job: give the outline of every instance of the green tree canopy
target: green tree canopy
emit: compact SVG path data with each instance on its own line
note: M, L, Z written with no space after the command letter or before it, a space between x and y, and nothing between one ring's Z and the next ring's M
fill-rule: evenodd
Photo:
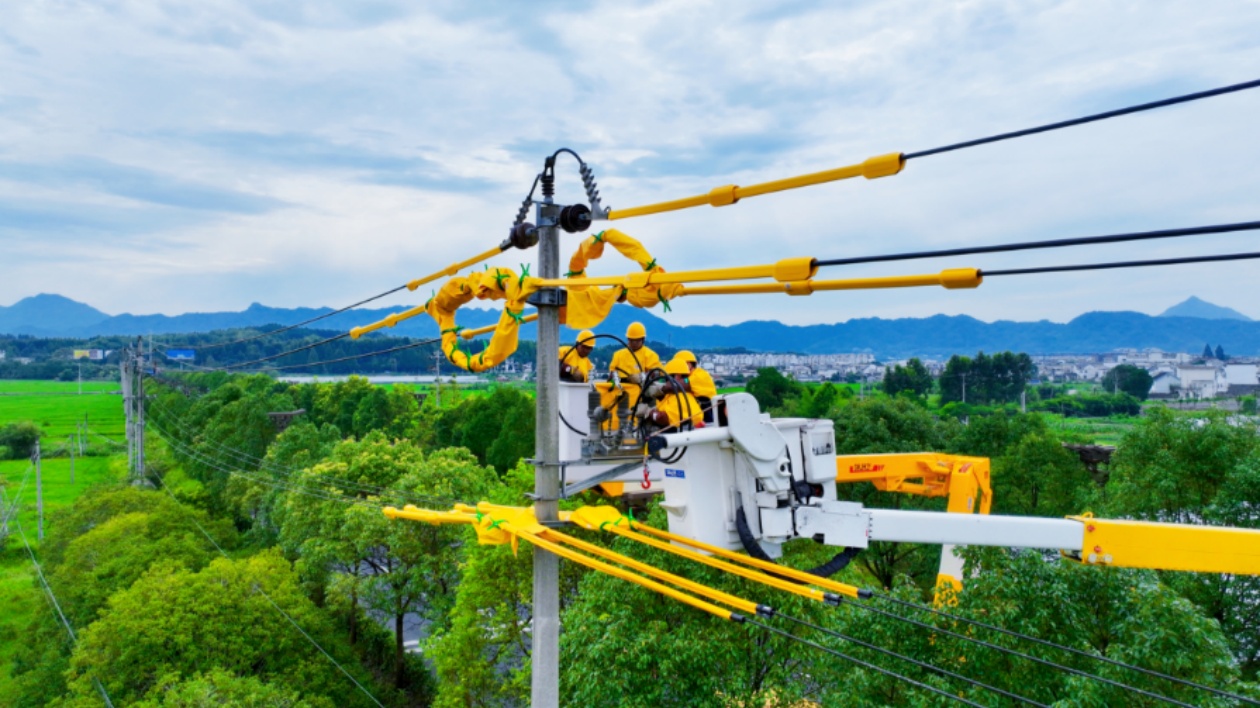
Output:
M803 386L791 378L786 377L774 367L762 367L757 369L756 375L748 379L745 388L747 392L756 398L762 410L766 411L783 406L786 398L790 396L799 396Z
M1129 364L1120 364L1107 372L1102 379L1101 385L1104 390L1111 393L1124 392L1140 400L1147 400L1154 379L1145 369Z
M291 567L278 552L265 552L239 561L219 558L198 573L172 564L155 565L129 588L114 595L99 620L81 631L68 676L71 692L81 697L96 697L90 677L97 677L117 704L125 705L141 699L172 673L189 676L214 667L238 676L251 676L302 695L332 698L338 705L367 706L367 699L275 609L272 600L364 683L369 681L333 633L324 615L303 595Z
M898 365L885 368L884 389L889 396L895 396L903 392L916 396L925 396L932 391L933 378L924 364L917 358L912 358L904 365Z

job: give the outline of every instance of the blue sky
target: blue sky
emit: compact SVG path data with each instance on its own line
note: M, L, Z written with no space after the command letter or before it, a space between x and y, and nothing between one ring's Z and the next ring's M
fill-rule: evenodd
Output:
M0 306L40 292L58 292L113 314L237 310L259 301L274 306L337 306L388 289L501 241L545 153L570 145L595 169L606 202L616 207L700 193L720 184L747 184L1260 77L1260 3L1079 2L714 2L498 3L142 1L10 3L0 36ZM914 161L896 178L849 182L619 223L671 270L764 262L798 254L823 258L1260 219L1260 90L1037 137ZM926 290L681 300L669 317L686 324L772 318L797 323L964 313L987 320L1066 320L1089 309L1159 311L1193 294L1260 319L1260 286L1254 262L992 280L975 291ZM1255 236L1238 235L1094 249L833 269L826 277L885 275L963 266L987 268L1254 250ZM581 197L573 163L561 162L560 199ZM534 255L509 251L494 262L515 267ZM610 254L598 270L621 273L624 265ZM388 302L422 301L424 293Z

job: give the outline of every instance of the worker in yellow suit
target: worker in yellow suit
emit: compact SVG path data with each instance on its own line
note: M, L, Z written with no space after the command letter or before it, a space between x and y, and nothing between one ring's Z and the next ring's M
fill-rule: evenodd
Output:
M671 378L666 384L666 392L657 403L652 415L652 422L659 426L672 428L675 430L686 429L685 423L690 423L692 427L700 428L704 427L700 404L693 395L686 390L686 379L690 371L686 362L676 357L665 366L665 371Z
M696 356L690 350L679 350L674 358L685 362L689 368L688 381L691 393L699 403L704 412L704 422L713 422L712 407L712 400L717 394L716 384L710 374L699 366Z
M629 396L628 403L632 407L637 404L646 374L652 370L661 368L660 358L653 350L646 346L646 328L639 322L632 322L628 327L626 332L627 348L620 349L613 355L609 369L618 375L625 393Z
M589 357L594 348L595 338L593 333L589 330L583 330L577 336L575 344L560 347L559 351L561 380L579 383L588 382L593 365Z

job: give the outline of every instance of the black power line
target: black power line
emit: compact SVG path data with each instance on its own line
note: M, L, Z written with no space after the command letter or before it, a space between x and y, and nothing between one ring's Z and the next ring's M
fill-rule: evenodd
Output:
M1082 271L1101 270L1214 262L1248 260L1260 258L1260 252L1229 254L1206 256L1196 256L1162 259L1054 266L1014 269L992 270L984 270L979 273L984 277Z
M249 361L225 365L218 370L229 370L273 360L312 349L350 336L350 332L345 332L298 348L261 358Z
M325 319L406 289L407 285L402 285L352 304L306 320L274 330L258 334L253 336L232 341L202 346L189 345L200 351L219 348L253 341L285 332ZM162 345L163 350L174 348L170 345Z
M814 264L820 267L922 259L956 256L1044 249L1091 245L1226 233L1260 229L1260 221L1245 222L1140 232L1125 233L1097 236L1011 243L904 253L817 260Z
M985 629L1030 642L1144 674L1156 678L1212 693L1222 697L1254 705L1260 705L1260 701L1234 693L1124 662L1098 654L1091 653L1005 628L927 606L907 601L888 595L875 595L881 600Z
M1152 699L1186 708L1194 708L1191 704L1126 684L1122 682L1070 667L1023 652L901 615L890 611L862 603L848 602L847 605L926 629L932 632L945 635L1037 663L1048 668L1054 669L1106 684L1116 688L1129 691Z
M775 612L774 616L809 628L819 632L891 657L913 664L919 667L975 686L995 693L1016 701L1043 708L1048 708L1046 705L1033 700L943 668L864 641L831 629L820 626L807 621Z
M975 702L922 682L917 681L908 677L880 666L864 661L834 649L800 637L777 627L746 617L745 622L762 629L840 658L868 669L896 679L920 689L928 691L962 704L979 708L985 708L980 704Z
M1260 87L1260 79L1141 104L1011 132L1003 133L916 152L903 154L903 160L909 160L1040 133L1048 132L1060 129L1154 109Z

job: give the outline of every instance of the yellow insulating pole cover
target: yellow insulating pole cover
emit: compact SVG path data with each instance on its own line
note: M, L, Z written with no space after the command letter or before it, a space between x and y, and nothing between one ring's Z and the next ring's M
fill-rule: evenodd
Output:
M708 602L634 573L605 563L567 548L560 544L549 541L536 534L521 532L521 537L533 544L558 556L614 577L634 583L665 596L706 612L723 619L734 620L733 613Z
M624 275L554 279L530 279L540 287L595 286L619 285L629 289L642 288L654 285L767 278L772 277L779 281L808 279L816 270L813 257L795 257L768 264L671 272L651 271L629 273Z
M770 562L763 561L719 547L632 521L631 526L632 530L673 541L723 558L766 571L773 574L832 591L854 599L870 595L855 586L842 583Z
M779 293L791 295L806 295L819 291L884 289L910 287L941 286L951 289L979 287L983 280L978 269L952 269L935 274L830 280L812 280L778 283L737 284L689 287L681 294L685 296L705 295L756 294Z
M498 325L494 324L478 328L462 330L459 335L465 339L471 339L483 334L494 332ZM522 318L522 323L531 322L537 320L539 316L537 312L527 315Z
M444 269L407 283L407 288L412 291L425 284L446 276L452 276L461 270L489 259L503 251L498 246L482 253L460 262L451 265Z
M741 187L727 185L715 188L706 194L631 208L612 210L608 215L608 220L615 220L679 210L703 205L726 206L750 197L857 177L872 179L894 175L901 171L904 161L901 153L891 153L870 158L861 163L819 172Z
M350 335L352 339L357 339L365 334L373 332L386 327L394 327L397 323L426 312L426 307L422 305L411 308L407 310L389 315L377 322L363 326L350 329Z
M551 529L541 535L545 538L561 542L578 549L666 582L700 596L750 614L756 614L758 604L690 580L596 545L575 538Z

